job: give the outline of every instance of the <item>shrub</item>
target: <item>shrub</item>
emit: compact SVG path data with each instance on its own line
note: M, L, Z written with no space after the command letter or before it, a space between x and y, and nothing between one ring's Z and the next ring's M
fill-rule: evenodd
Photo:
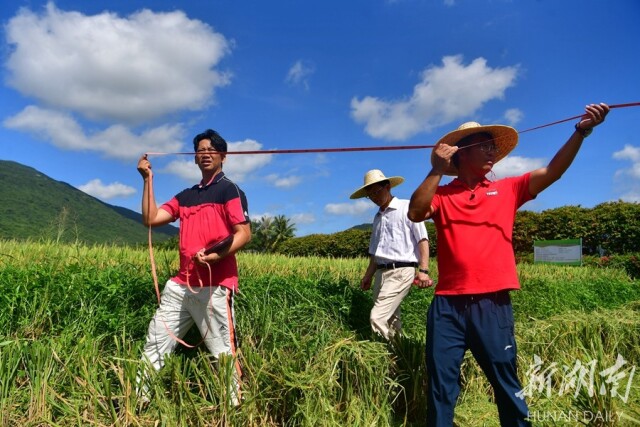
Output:
M633 279L640 279L640 253L634 253L632 254L614 255L598 257L596 256L583 256L583 264L585 265L604 268L617 268L622 269Z
M279 253L292 256L319 256L337 258L354 258L368 256L368 251L370 235L370 231L355 229L350 229L344 231L332 234L314 234L302 237L289 239L281 244L278 249Z
M318 256L336 258L348 258L369 257L368 251L371 233L370 229L362 229L353 228L332 234L314 234L307 236L289 239L281 243L276 252L291 256ZM425 225L427 229L430 241L430 254L432 258L436 256L437 237L435 227L432 221L425 221Z
M599 204L593 208L593 215L592 232L598 244L605 250L607 254L623 254L627 253L640 252L640 204L636 203L627 203L620 201L618 202L610 202ZM598 253L594 251L590 253Z
M619 201L600 204L591 209L574 206L567 206L546 210L539 213L528 211L519 211L516 215L513 234L513 245L515 253L519 256L531 252L534 240L549 240L582 238L583 254L588 255L596 255L603 251L607 254L620 254L640 252L640 204Z

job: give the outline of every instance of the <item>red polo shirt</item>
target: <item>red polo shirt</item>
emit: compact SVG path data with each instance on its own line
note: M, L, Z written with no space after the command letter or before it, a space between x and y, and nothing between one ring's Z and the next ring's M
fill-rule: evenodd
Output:
M494 182L484 179L473 191L457 178L448 184L438 188L431 204L433 211L432 218L437 228L438 260L438 282L434 293L438 295L478 294L520 288L512 244L512 233L517 209L532 198L528 190L530 173L522 176L502 179Z
M182 285L187 285L187 272L189 284L193 287L199 285L198 275L205 286L222 286L238 291L238 282L237 265L235 255L228 255L215 264L211 264L211 281L208 269L204 266L198 266L191 260L194 254L233 233L233 225L249 222L247 203L244 192L221 172L208 183L194 186L181 192L160 207L173 216L174 220L180 219L179 245L180 259L180 268L178 274L171 279Z

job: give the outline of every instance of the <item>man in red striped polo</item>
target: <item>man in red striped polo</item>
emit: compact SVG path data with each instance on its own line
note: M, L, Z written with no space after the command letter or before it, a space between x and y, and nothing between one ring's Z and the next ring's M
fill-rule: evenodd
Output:
M239 363L235 357L237 342L234 316L233 299L238 289L238 273L235 253L248 243L251 237L250 222L245 194L240 188L226 177L222 170L227 150L227 142L216 132L210 129L194 137L195 162L200 169L202 176L200 183L181 192L158 208L151 186L152 175L151 164L145 155L139 160L138 169L144 180L142 203L143 224L154 228L180 219L179 249L180 265L178 273L167 282L162 293L161 303L149 325L144 351L144 357L154 369L159 370L164 364L164 357L172 352L194 323L198 328L207 348L216 358L224 354L233 356L236 369L236 385L231 394L232 403L239 404L239 381L242 375ZM229 236L233 236L230 245L209 253L205 249ZM148 398L146 384L142 384L142 399Z

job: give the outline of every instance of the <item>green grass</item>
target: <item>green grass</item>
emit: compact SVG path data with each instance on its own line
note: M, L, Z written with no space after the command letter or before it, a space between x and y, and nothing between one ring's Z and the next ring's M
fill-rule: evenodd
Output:
M357 288L368 261L239 254L241 292L235 302L241 346L240 358L246 374L243 407L233 410L225 397L232 373L230 360L216 367L205 350L180 348L159 374L152 377L154 396L149 406L142 409L134 391L146 329L157 304L146 251L119 247L0 242L0 426L35 425L244 426L376 426L423 425L425 409L424 337L426 312L433 290L413 290L402 306L405 335L390 346L372 336L368 323L372 295ZM535 390L528 400L532 410L549 413L556 411L621 411L625 418L616 425L635 425L633 419L640 420L640 371L633 380L627 401L609 394L588 396L586 386L575 394L562 391L563 369L594 363L596 374L614 365L619 354L627 361L619 373L627 373L640 362L640 285L618 269L521 265L519 271L523 291L513 294L522 383L533 385L531 371L536 355L544 367L557 366L549 393ZM470 355L466 356L462 370L462 392L456 410L456 422L461 426L498 426L497 414L489 385ZM156 254L161 284L176 270L178 261L176 253L159 250ZM604 377L594 375L594 383L611 388ZM198 332L192 331L186 340L198 342ZM535 425L555 425L546 421Z

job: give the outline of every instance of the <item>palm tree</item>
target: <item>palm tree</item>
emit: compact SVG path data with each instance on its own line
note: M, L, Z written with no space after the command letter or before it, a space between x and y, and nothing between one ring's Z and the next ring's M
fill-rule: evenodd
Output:
M251 220L252 239L247 246L246 249L262 252L266 252L267 245L270 240L271 218L266 216L262 216L259 220Z
M294 223L291 223L289 218L287 218L283 215L279 215L273 218L272 225L272 239L268 248L269 252L274 252L279 244L290 238L294 237L296 228Z
M251 220L252 240L246 248L260 252L274 252L279 244L294 236L295 230L295 225L287 218L283 215L279 215L275 217L264 216L257 220Z

